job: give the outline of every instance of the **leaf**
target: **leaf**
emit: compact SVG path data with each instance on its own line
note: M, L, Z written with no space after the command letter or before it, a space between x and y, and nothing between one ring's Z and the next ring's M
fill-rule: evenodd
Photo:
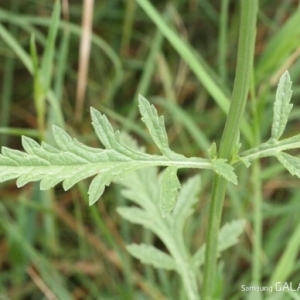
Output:
M167 215L174 207L178 196L178 190L181 186L177 176L177 168L172 166L169 166L163 173L161 179L160 205L163 217Z
M292 92L291 88L292 84L291 80L288 72L286 71L281 77L278 86L276 94L276 99L274 105L274 112L272 128L271 133L272 138L278 140L282 134L286 126L287 120L293 105L289 103L291 98Z
M242 145L240 142L240 131L237 137L237 142L236 142L232 157L231 162L231 164L234 164L238 162L242 162L247 168L251 165L250 161L246 158L242 157L239 155L240 149Z
M91 108L91 110L92 124L97 135L102 144L104 145L106 149L115 149L119 151L120 153L124 153L127 157L127 155L132 155L132 154L129 148L125 146L120 142L119 133L118 131L114 132L112 125L109 122L106 116L102 114L98 111L93 108Z
M221 252L238 243L238 238L243 232L245 228L246 222L244 219L237 219L239 220L234 220L229 223L226 223L221 229L219 233L218 240L218 251Z
M246 221L242 219L238 219L224 225L221 229L218 236L218 254L219 254L229 248L236 244L238 242L238 238L242 233L245 227L246 223ZM193 258L193 262L194 264L197 268L203 265L205 257L205 243L204 245L200 247L198 251L194 254Z
M173 258L169 255L154 247L150 245L142 244L138 245L136 244L132 244L125 247L127 248L127 249L130 254L141 261L142 262L146 264L150 264L157 268L169 270L176 270L176 264Z
M98 174L93 180L90 186L88 191L89 197L89 205L91 205L93 204L100 198L104 191L105 187L109 185L115 176L114 174L109 173L106 173L102 174Z
M117 212L124 218L132 223L141 225L155 233L161 240L170 235L166 231L167 218L162 218L161 211L159 203L160 185L157 168L144 168L131 173L122 180L117 180L117 182L125 187L122 191L122 195L127 199L139 205L140 207L135 206L129 207L118 207Z
M160 189L159 187L158 170L154 166L149 168L139 169L129 174L121 180L117 178L115 181L119 184L123 186L121 193L125 198L133 202L143 208L150 215L155 216L160 215L159 200Z
M187 182L183 184L181 189L175 206L172 213L172 220L174 228L174 231L179 232L183 232L184 223L188 217L194 212L193 206L199 201L197 196L200 191L201 187L201 182L200 175L197 175L187 180Z
M289 171L291 175L295 175L300 178L300 159L283 152L279 153L277 153L276 156L280 163Z
M217 150L217 146L215 142L213 142L209 148L208 151L209 157L212 159L216 159L218 156Z
M119 180L132 171L147 167L162 166L167 167L166 171L162 177L161 206L164 215L173 209L180 185L176 174L177 168L213 169L232 181L236 178L231 166L227 165L224 161L199 158L188 158L169 150L164 151L169 157L146 154L131 141L132 149L121 140L119 131L114 131L106 116L91 107L92 124L97 135L105 149L97 149L84 145L72 137L59 127L53 125L53 134L57 147L52 146L45 143L39 144L34 140L27 137L22 137L22 144L26 152L11 149L3 147L0 156L0 182L16 178L18 187L32 181L41 181L40 189L48 189L61 182L66 191L79 181L96 175L89 188L89 201L91 205L100 198L105 188L114 180ZM150 109L153 115L143 112L147 124L152 128L158 125L158 132L164 131L162 119L157 117L156 111L145 99L141 101L142 110ZM151 201L157 201L159 195L147 203L147 210L151 207L155 211ZM156 185L149 176L148 182L152 182L152 189L156 190Z
M231 165L227 164L225 159L215 159L211 160L214 171L223 177L227 180L235 184L237 184L237 177L235 173L234 174L234 169Z
M246 158L240 157L238 157L238 160L242 162L247 168L251 165L250 161Z
M140 112L142 116L142 120L146 125L148 129L153 140L163 155L168 156L169 156L171 151L169 147L168 139L164 124L164 117L162 116L159 117L156 110L154 106L149 103L143 96L139 95L139 106Z
M125 219L131 222L131 223L141 225L148 229L149 229L153 230L158 229L155 224L155 223L151 217L149 217L149 212L137 207L117 207L117 212Z

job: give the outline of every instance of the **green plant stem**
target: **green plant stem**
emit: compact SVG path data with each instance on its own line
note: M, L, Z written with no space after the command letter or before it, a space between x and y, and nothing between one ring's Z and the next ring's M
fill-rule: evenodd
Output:
M232 99L221 141L220 145L219 156L230 161L235 149L237 143L237 139L248 93L252 70L254 51L256 28L256 21L258 5L258 0L243 0L241 3L241 10L240 25L239 40L236 71ZM217 257L218 235L222 214L222 209L227 183L228 182L219 175L215 175L214 178L212 195L208 223L208 230L206 240L206 247L204 273L204 277L202 293L203 300L212 300L215 284Z
M227 40L228 22L228 16L229 0L224 0L222 1L221 2L221 11L219 28L218 47L219 51L218 56L218 60L219 74L221 78L222 83L226 85L227 79L226 57L227 51L227 43L226 38Z
M300 135L298 135L279 141L269 140L266 142L256 147L255 147L243 152L240 156L242 158L251 161L249 162L265 157L273 156L280 152L287 150L296 149L300 147Z
M190 45L183 40L178 33L172 30L166 23L158 13L154 7L149 0L136 0L139 5L151 19L174 48L180 56L186 63L201 83L223 111L227 114L229 109L229 100L226 93L222 89L217 83L217 76L215 76L213 71L207 64L200 54L195 55ZM251 129L248 123L247 124L244 120L241 127L241 131L248 142L252 143Z

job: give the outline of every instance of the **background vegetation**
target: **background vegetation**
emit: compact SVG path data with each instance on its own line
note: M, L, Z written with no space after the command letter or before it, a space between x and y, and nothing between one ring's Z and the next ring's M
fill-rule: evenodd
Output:
M171 1L151 1L180 40L180 44L163 35L143 9L133 0L95 1L91 20L83 1L62 1L62 19L56 39L53 66L51 87L53 95L42 108L36 100L36 75L30 67L31 36L34 32L38 61L42 61L54 5L52 0L2 1L0 9L0 74L1 80L0 145L20 149L20 136L25 135L52 142L51 126L55 124L65 128L72 136L89 145L97 147L98 143L90 123L89 106L94 107L107 115L116 128L123 128L148 146L149 153L156 151L139 119L137 107L137 97L139 93L148 98L165 117L171 148L187 156L208 156L207 149L213 141L219 142L225 121L226 99L230 96L235 70L239 15L238 1L177 0ZM29 184L19 190L12 181L0 185L0 299L184 299L179 279L172 272L158 271L131 258L124 248L127 243L143 241L161 245L148 231L122 220L116 212L116 207L126 203L118 187L112 186L96 204L89 208L87 198L88 179L65 193L60 185L51 191L40 191L37 184ZM276 160L267 158L247 169L243 166L238 167L239 183L237 187L230 185L224 208L223 222L242 217L247 220L246 231L236 246L227 250L219 261L218 288L223 299L245 299L246 295L241 290L241 284L250 285L253 278L260 277L264 286L271 280L300 282L300 262L297 256L300 247L299 220L299 179L291 177ZM275 91L280 75L288 68L293 82L293 99L294 107L286 133L287 138L299 132L299 58L300 13L298 1L260 0L253 78L245 118L248 128L242 132L241 140L244 149L255 146L269 137ZM207 219L207 207L211 189L211 173L202 171L202 189L196 211L187 229L186 239L195 249L204 242ZM92 22L93 33L90 44L90 58L80 52L81 30L88 30L81 24L84 16ZM260 220L263 239L261 249L253 252L254 232L261 232L253 227L254 220ZM201 73L211 77L224 97L218 97L212 84L201 80ZM179 171L183 182L192 172ZM294 293L287 292L284 299L297 299ZM193 67L192 54L196 55L198 64Z

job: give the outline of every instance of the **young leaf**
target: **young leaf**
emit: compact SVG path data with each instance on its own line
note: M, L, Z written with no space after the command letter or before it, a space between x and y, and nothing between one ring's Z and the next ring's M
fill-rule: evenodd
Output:
M136 244L132 244L125 247L127 248L127 249L131 255L138 259L142 262L146 264L150 264L157 268L169 270L176 270L176 264L173 258L169 255L154 247L150 245L142 244L138 245Z
M276 156L280 163L289 171L291 175L295 175L300 178L300 159L283 152L276 154Z
M292 84L289 74L287 71L281 76L278 86L276 94L276 99L274 105L274 112L272 128L271 133L271 138L278 140L281 136L285 128L288 118L288 117L293 105L290 102L292 92L291 88Z
M169 147L168 139L164 123L164 117L162 116L159 117L157 113L156 108L147 101L144 97L140 95L139 98L139 106L140 112L142 116L142 120L146 125L149 131L152 138L159 149L162 153L164 155L168 157L171 151Z
M223 251L234 245L238 242L238 238L242 233L244 229L246 224L245 220L241 219L237 220L235 220L229 223L226 223L221 229L218 236L218 254L219 254ZM204 245L200 247L198 251L194 254L193 258L193 262L196 267L200 267L204 262L205 254L205 243Z
M213 142L209 148L208 151L209 157L212 159L217 159L218 155L217 148L217 146L215 142Z
M215 172L219 174L227 180L235 184L237 184L237 177L235 173L234 174L234 169L231 165L227 164L225 159L213 159L211 160L213 168L215 171Z
M251 164L249 160L240 156L239 154L241 146L240 139L240 131L237 137L237 141L235 145L235 149L234 149L232 157L231 162L232 165L238 162L241 162L248 168Z
M177 176L177 168L172 166L169 166L163 173L161 179L160 205L162 211L162 215L163 217L167 215L174 207L178 196L178 190L181 186Z

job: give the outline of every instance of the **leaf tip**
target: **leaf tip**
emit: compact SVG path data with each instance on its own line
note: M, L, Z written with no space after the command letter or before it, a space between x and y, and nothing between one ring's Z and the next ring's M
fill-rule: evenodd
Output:
M282 75L281 77L283 81L285 78L285 80L290 81L290 76L288 70L286 70Z
M210 147L209 146L208 153L211 159L216 159L218 156L217 146L215 142L214 141Z
M54 135L58 134L63 130L61 128L55 125L52 125L52 130Z
M96 112L98 111L94 108L92 107L90 107L90 108L90 113L92 114Z
M147 99L143 96L140 94L139 93L138 100L141 105L141 103L146 104L144 103L149 103Z

